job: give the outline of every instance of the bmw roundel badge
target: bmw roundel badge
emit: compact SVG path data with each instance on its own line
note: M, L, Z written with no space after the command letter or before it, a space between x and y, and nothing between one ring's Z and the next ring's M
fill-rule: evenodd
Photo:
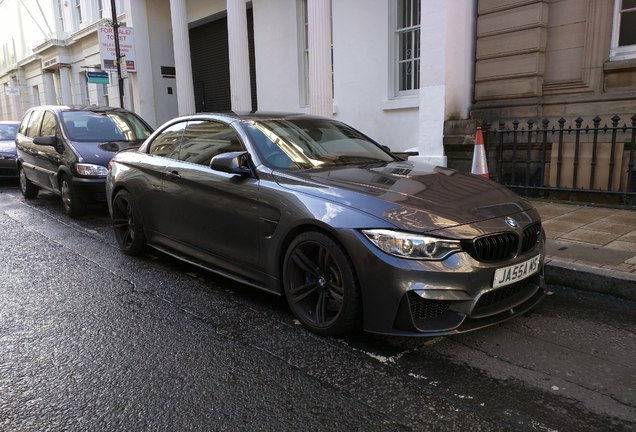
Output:
M506 217L505 220L506 224L513 228L517 228L519 227L519 223L514 219L510 217Z

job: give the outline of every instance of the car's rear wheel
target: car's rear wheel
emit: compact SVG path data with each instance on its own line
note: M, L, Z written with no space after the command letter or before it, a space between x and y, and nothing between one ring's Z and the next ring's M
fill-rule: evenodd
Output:
M26 173L22 165L19 165L19 178L20 188L22 193L24 197L29 199L36 198L38 194L39 188L34 184L27 178Z
M113 200L112 211L113 226L116 239L120 248L124 254L135 256L141 253L145 245L145 238L140 213L136 204L131 194L127 190L122 190L118 192Z
M338 336L355 330L359 326L360 306L360 294L353 268L343 248L328 236L318 232L306 232L294 239L286 253L283 269L283 281L286 298L294 314L304 326L315 333L331 336Z
M62 175L60 181L60 191L64 210L69 216L74 217L80 216L86 212L86 206L81 198L77 196L77 193L67 175Z

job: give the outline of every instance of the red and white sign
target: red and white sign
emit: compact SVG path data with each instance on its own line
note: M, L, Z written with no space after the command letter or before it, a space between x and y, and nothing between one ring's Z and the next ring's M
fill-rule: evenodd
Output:
M114 29L109 26L98 26L98 37L102 66L102 70L117 70L115 41L114 36ZM120 56L125 58L125 69L128 72L136 72L134 42L133 29L129 27L119 27L118 31L120 50Z

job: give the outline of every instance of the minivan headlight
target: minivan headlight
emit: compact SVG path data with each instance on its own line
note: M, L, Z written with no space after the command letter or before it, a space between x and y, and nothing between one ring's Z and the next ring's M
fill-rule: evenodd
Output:
M80 175L87 176L92 176L103 177L108 174L108 170L106 167L99 165L82 163L78 163L74 165L76 170Z
M383 229L372 229L368 230L362 230L363 234L376 246L383 251L394 256L410 259L433 260L441 260L451 254L462 250L460 241L439 238Z

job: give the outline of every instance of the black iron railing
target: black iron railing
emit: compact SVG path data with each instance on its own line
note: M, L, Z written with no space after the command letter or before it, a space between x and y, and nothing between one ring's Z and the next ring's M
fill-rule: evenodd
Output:
M584 120L580 117L574 120L574 125L566 125L566 120L562 118L557 121L558 125L550 125L550 121L544 118L538 126L534 120L527 121L527 127L520 127L520 122L516 120L511 123L511 127L502 122L494 130L489 122L485 126L484 137L490 175L492 179L526 196L615 205L626 207L636 207L636 179L635 166L636 134L636 114L631 117L631 126L621 122L621 118L616 115L611 118L611 126L601 125L602 119L597 115L593 120L593 126L583 126Z

